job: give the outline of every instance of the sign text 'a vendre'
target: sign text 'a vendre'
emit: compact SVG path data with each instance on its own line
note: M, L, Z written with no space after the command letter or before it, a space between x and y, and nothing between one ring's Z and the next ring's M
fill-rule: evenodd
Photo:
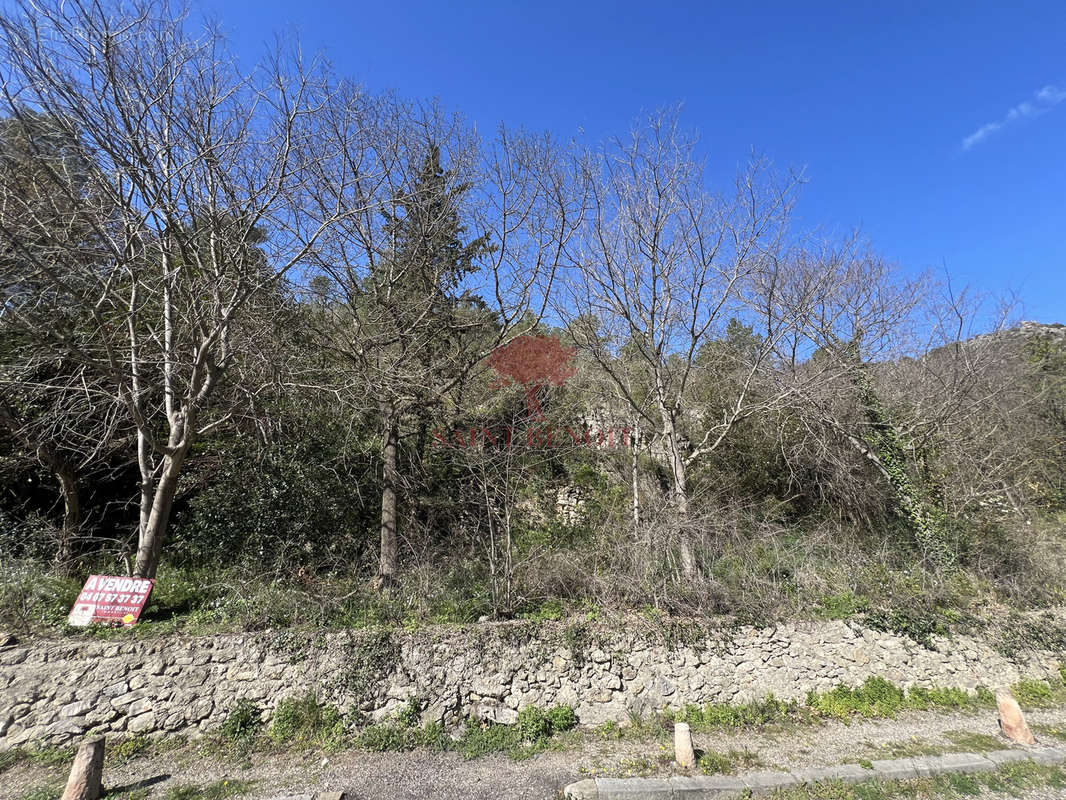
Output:
M68 623L73 626L85 626L95 623L130 626L137 622L155 583L150 579L101 575L90 575L83 587L68 617Z

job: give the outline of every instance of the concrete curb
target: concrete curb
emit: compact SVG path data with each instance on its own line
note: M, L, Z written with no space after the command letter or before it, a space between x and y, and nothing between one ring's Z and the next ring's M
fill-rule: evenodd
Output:
M737 776L724 776L616 779L612 778L586 779L566 786L563 795L571 800L699 800L736 797L749 791L753 794L764 794L780 788L831 780L858 783L869 780L905 780L942 774L983 772L995 770L1008 763L1030 760L1042 764L1066 763L1066 748L1046 747L1032 747L1024 749L1006 749L983 753L955 753L937 756L872 761L872 768L865 768L855 763L790 771L760 771Z

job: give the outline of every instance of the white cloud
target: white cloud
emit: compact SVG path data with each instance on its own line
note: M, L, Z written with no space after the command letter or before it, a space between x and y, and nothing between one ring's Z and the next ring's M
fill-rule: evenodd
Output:
M1062 101L1066 100L1066 89L1051 85L1047 85L1037 91L1033 95L1035 102L1029 101L1022 102L1010 109L1002 120L987 123L962 140L962 146L964 150L968 150L985 140L1011 123L1028 118L1035 118L1045 113Z
M1048 104L1053 105L1066 99L1066 89L1062 89L1052 85L1048 85L1039 90L1036 94L1036 98L1040 101Z

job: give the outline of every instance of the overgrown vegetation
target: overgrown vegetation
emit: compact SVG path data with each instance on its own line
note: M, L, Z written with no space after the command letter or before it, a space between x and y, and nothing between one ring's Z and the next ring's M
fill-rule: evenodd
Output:
M293 745L315 746L328 750L338 749L344 741L345 729L341 714L334 706L320 703L316 695L312 692L300 697L286 698L279 701L274 711L269 732L270 737L275 743Z
M914 687L906 691L879 677L871 677L858 687L839 686L825 693L810 692L804 702L780 700L771 695L761 700L740 704L713 703L702 706L690 705L678 712L665 715L666 719L686 722L695 730L711 731L723 728L739 728L789 723L812 723L822 719L847 719L851 717L893 717L904 711L937 709L973 711L995 707L994 696L987 688L979 688L973 693L953 688L942 689ZM1050 703L1053 691L1049 684L1039 681L1025 681L1015 686L1015 692L1021 704L1034 707L1033 698L1047 696ZM1066 699L1066 689L1060 687L1054 696L1060 700Z
M261 710L255 702L246 698L241 698L227 714L220 731L222 738L231 742L237 742L248 739L256 735L263 725Z
M929 644L953 626L972 627L1066 603L1066 328L998 320L930 278L895 268L858 240L820 242L789 220L798 184L754 162L724 191L710 185L696 137L670 112L652 113L602 147L572 148L509 129L487 140L457 114L357 88L358 81L276 57L243 74L216 28L199 38L160 1L132 17L117 5L16 1L0 15L0 58L21 92L0 102L0 619L4 630L60 629L85 572L132 573L159 578L144 624L159 629L398 626L497 618L558 619L591 607L762 622L788 617L856 618ZM1004 640L1003 651L1066 646L1066 632L1033 620ZM116 79L93 53L121 51L123 93L106 91Z
M701 751L697 757L697 767L703 774L729 774L741 771L757 768L763 765L757 754L747 749L741 750L733 749L724 754L711 750Z
M192 784L183 784L169 788L163 796L163 800L221 800L242 795L250 791L253 785L250 781L226 778L204 785Z
M905 781L871 781L855 784L847 784L840 782L824 782L811 785L774 791L767 796L777 800L893 800L897 798L942 798L946 800L978 796L986 792L1000 792L1019 797L1022 791L1046 788L1059 790L1066 787L1066 768L1056 765L1044 765L1031 762L1023 762L1004 766L992 771L973 774L951 774Z
M906 691L881 678L871 678L857 688L839 686L825 693L812 693L803 701L783 701L771 696L751 703L690 705L682 709L632 719L625 725L610 721L594 728L580 728L573 708L561 705L545 708L530 705L519 710L515 724L507 725L469 719L455 732L449 732L437 721L422 722L422 705L414 698L380 722L369 722L357 712L346 716L311 692L279 701L268 728L262 728L260 709L248 700L237 701L218 734L224 743L237 746L235 753L244 758L250 751L284 745L331 751L354 747L376 752L422 749L455 752L469 759L502 752L517 761L550 749L566 749L588 741L639 741L669 738L674 722L684 721L696 732L711 733L728 729L765 728L798 725L806 726L853 718L890 718L911 710L987 711L996 707L991 691L913 687ZM1066 685L1026 679L1011 687L1023 708L1066 706ZM755 764L752 754L741 751L723 754L707 751L700 769L720 772ZM987 750L993 740L957 731L958 744ZM133 738L118 746L129 758L143 751L142 739ZM16 751L7 757L12 765L25 758L46 759L53 756ZM927 752L908 746L900 754ZM63 751L64 763L70 752Z

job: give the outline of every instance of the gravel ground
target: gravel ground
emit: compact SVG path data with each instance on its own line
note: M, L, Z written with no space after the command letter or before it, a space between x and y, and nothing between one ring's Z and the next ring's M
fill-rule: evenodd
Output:
M550 751L518 763L501 754L468 761L453 753L369 753L356 750L327 755L305 752L253 753L247 762L195 744L173 751L144 756L105 769L105 786L126 791L146 786L152 799L161 797L169 788L181 784L201 785L228 778L254 782L248 800L258 800L290 793L342 790L361 800L550 800L560 797L564 785L591 775L668 774L671 744L666 737L640 740L598 740L590 738L568 751ZM972 751L980 747L959 738L961 734L999 735L994 711L977 714L912 712L893 719L834 722L816 726L791 725L757 730L694 735L697 749L749 751L763 768L817 766L915 754L908 750ZM17 800L36 787L64 780L65 767L49 768L23 763L0 775L0 800ZM1027 716L1032 726L1049 726L1066 730L1066 708L1032 712ZM1066 792L1047 788L1025 794L1027 800L1066 797Z

